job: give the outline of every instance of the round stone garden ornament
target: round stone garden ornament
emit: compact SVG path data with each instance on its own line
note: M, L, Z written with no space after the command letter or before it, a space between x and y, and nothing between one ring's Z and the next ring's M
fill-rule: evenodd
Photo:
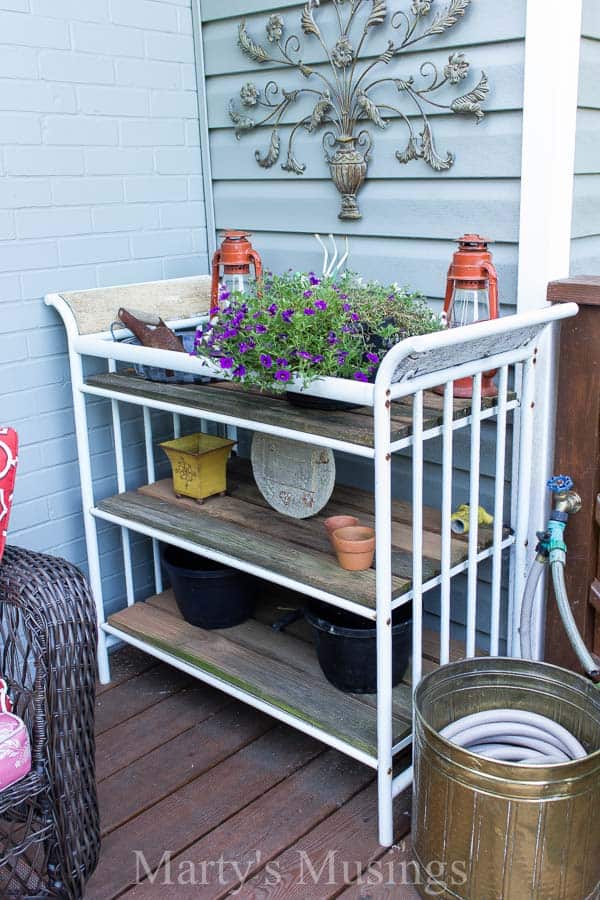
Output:
M256 433L252 439L251 460L255 481L263 497L277 511L294 518L306 518L317 514L329 501L335 485L335 459L331 449L269 435Z

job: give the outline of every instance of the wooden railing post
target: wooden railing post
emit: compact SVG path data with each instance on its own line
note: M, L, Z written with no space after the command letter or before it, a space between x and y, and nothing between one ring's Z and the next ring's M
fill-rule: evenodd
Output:
M566 575L567 590L575 619L588 647L595 653L600 653L600 531L596 517L597 499L600 492L600 276L576 276L571 278L550 282L546 299L554 303L574 301L580 305L580 313L575 317L564 321L561 328L559 359L555 455L554 472L570 474L583 502L582 511L570 518L566 533L568 552ZM546 660L579 671L580 667L566 637L551 591L546 628Z

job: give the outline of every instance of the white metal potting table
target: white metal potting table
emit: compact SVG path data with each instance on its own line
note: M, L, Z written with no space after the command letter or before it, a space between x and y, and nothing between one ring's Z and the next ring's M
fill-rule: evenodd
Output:
M208 276L78 293L47 295L46 302L58 310L67 329L90 580L98 611L100 680L110 681L107 646L117 639L131 644L371 766L378 774L379 840L384 847L393 843L392 800L411 783L411 768L394 772L394 760L411 744L411 690L403 684L392 690L392 611L412 601L412 689L419 685L423 663L423 597L430 589L440 586L438 651L434 654L442 665L451 659L451 581L457 574L467 572L467 590L464 656L476 655L478 565L492 559L490 653L496 656L503 641L509 655L519 656L518 621L526 567L529 492L532 475L532 411L539 336L549 324L578 312L572 303L405 340L387 352L373 385L326 377L310 387L310 394L364 405L360 423L356 413L316 414L289 407L289 417L255 396L236 406L234 392L201 386L156 385L117 370L117 360L200 374L217 374L198 358L113 341L109 329L120 305L161 313L175 329L195 326L206 317L209 303ZM257 508L248 506L249 523L231 516L215 520L202 506L196 511L155 495L126 490L126 454L119 415L121 401L143 407L148 483L155 482L152 409L172 413L174 436L181 434L181 417L191 417L324 446L373 461L375 481L376 571L353 574L352 585L327 554L281 536L260 536L252 522ZM168 592L163 591L158 542L171 544L376 621L378 693L375 699L339 693L324 680L309 645L256 622L223 632L201 632L177 618ZM118 496L95 498L86 406L87 396L111 401ZM105 620L97 526L99 519L121 527L127 609ZM454 433L470 428L469 533L457 554L451 527ZM496 421L494 523L485 541L478 526L481 426L484 419ZM147 603L136 603L130 540L132 530L153 539L155 594ZM438 512L423 507L424 442L440 437L442 448L442 489ZM412 505L406 525L406 503L399 514L392 496L392 456L408 447L412 454ZM507 624L501 631L502 555L509 548L511 570ZM513 414L511 509L504 510L508 415ZM498 396L492 400L481 400L482 372L497 369ZM453 381L473 376L473 402L453 400ZM432 527L439 541L438 568L428 568L424 538ZM107 374L84 378L83 357L107 359ZM395 549L398 529L408 543L399 574ZM436 405L428 390L441 385L445 388Z

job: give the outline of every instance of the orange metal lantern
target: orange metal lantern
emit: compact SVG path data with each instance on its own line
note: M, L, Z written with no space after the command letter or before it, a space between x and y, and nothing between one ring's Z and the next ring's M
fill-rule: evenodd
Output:
M259 281L262 277L262 264L260 256L249 241L250 233L245 231L227 229L225 233L220 247L215 252L212 262L211 315L219 311L219 294L221 288L231 291L236 290L246 293L251 277L251 265L254 270L254 280Z
M492 256L488 249L489 240L476 234L466 234L458 240L459 248L454 254L452 263L449 267L443 314L449 328L471 324L479 321L498 318L498 282L496 270L492 261ZM473 379L469 377L454 381L454 396L462 398L471 398ZM497 389L493 382L494 372L485 372L482 379L482 396L487 397L496 396Z

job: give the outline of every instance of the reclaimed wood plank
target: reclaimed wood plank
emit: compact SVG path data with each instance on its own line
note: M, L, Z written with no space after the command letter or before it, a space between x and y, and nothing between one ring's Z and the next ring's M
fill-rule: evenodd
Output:
M298 677L312 676L317 670L318 665L309 626L305 624L308 630L307 640L300 640L292 635L284 632L275 632L261 621L255 618L248 620L241 625L218 631L222 636L250 650L255 651L270 659L295 669ZM412 698L411 688L402 683L393 688L394 740L400 740L412 726L411 718ZM181 619L172 590L168 590L147 600L148 604ZM345 695L372 708L376 708L376 695L351 694ZM258 607L263 606L260 600Z
M345 514L348 508L331 500L320 514L307 519L296 519L288 517L271 508L253 483L229 483L229 496L208 498L202 505L202 511L207 515L248 528L252 527L256 534L266 534L276 538L285 533L286 539L294 544L326 554L333 562L336 558L326 533L324 520L327 516ZM410 580L412 576L412 531L406 524L393 522L391 527L392 547L392 573L397 577ZM193 512L198 510L198 504L188 498L177 498L173 490L172 479L163 479L152 484L142 486L137 490L142 494L162 500ZM440 536L424 531L423 536L423 572L426 580L440 573ZM465 560L467 551L464 542L453 541L451 547L452 564ZM375 528L375 518L367 513L361 513L362 524Z
M372 428L368 421L344 411L305 410L293 406L286 401L263 395L258 396L248 392L224 391L213 385L175 385L163 384L121 374L95 375L87 380L87 385L147 399L177 403L191 410L202 412L209 418L211 413L219 413L233 416L244 422L259 422L334 439L343 440L365 447L372 446Z
M176 854L211 831L320 753L320 745L306 736L284 726L278 726L213 767L110 833L104 838L100 862L86 889L86 900L112 900L134 885L139 876L134 850L141 852L150 869L158 866L166 850ZM228 741L226 733L229 729L225 723L218 737Z
M329 554L315 550L310 551L281 537L262 534L258 541L252 524L236 523L217 519L200 505L193 511L138 492L130 492L102 500L98 505L99 510L127 519L134 528L135 522L154 529L158 524L165 533L185 539L197 545L199 554L205 548L227 553L242 561L264 567L270 572L297 580L300 572L305 584L337 595L372 609L375 607L375 571L347 572L339 567L336 560ZM392 577L392 597L398 597L409 589L409 582L405 579Z
M330 502L345 507L344 513L351 509L374 517L374 496L372 492L355 487L337 483ZM228 478L232 486L231 494L243 496L250 501L251 492L246 489L253 484L251 469L247 461L233 456L228 463ZM423 521L424 533L428 535L440 535L442 526L441 510L431 507L423 506ZM412 528L413 514L412 503L392 498L392 522L404 523ZM479 549L485 549L491 545L493 537L492 527L480 527L478 531ZM453 549L468 542L468 535L452 535ZM330 514L329 505L320 513L324 517ZM439 559L439 552L435 552L431 558ZM505 527L504 537L509 533Z
M306 656L302 657L302 670L292 664L264 654L267 641L262 641L258 649L240 644L224 636L226 632L205 631L190 625L174 615L147 603L139 603L108 618L111 625L197 667L200 672L204 671L286 712L367 753L374 755L376 751L376 719L372 708L350 696L340 692L327 681L314 657L309 668ZM404 724L396 717L398 739L410 733L410 706L406 711ZM265 630L270 641L278 637ZM297 662L304 651L298 651ZM256 629L252 622L248 630Z
M282 398L222 383L203 385L178 385L157 383L123 373L93 375L86 381L87 385L151 400L176 403L198 412L204 412L209 419L212 412L226 414L245 422L259 422L305 433L344 441L364 447L374 447L372 408L364 407L348 410L320 410L297 407ZM396 441L412 435L412 406L401 401L392 404L391 440ZM428 391L424 411L424 425L426 429L436 427L442 423L442 399ZM454 419L466 418L471 412L471 400L454 400ZM482 398L482 409L490 408L495 402L493 398Z
M150 807L171 794L196 777L232 755L273 728L272 719L240 703L202 721L200 710L193 726L170 740L163 741L152 751L99 783L98 794L102 810L101 828L103 835L114 830L141 811Z
M97 763L96 774L98 783L114 775L158 747L228 706L231 700L220 692L194 680L192 685L165 699L156 690L154 704L101 735L96 740Z
M184 860L198 873L206 871L201 887L202 900L218 900L228 895L264 866L264 862L281 854L303 834L315 827L369 783L374 776L366 768L334 751L327 751L275 787L183 852L174 864ZM200 891L199 885L165 884L166 870L164 866L156 873L154 884L147 879L125 895L126 900L196 900ZM204 861L222 858L231 862L221 869L217 866L203 867Z

